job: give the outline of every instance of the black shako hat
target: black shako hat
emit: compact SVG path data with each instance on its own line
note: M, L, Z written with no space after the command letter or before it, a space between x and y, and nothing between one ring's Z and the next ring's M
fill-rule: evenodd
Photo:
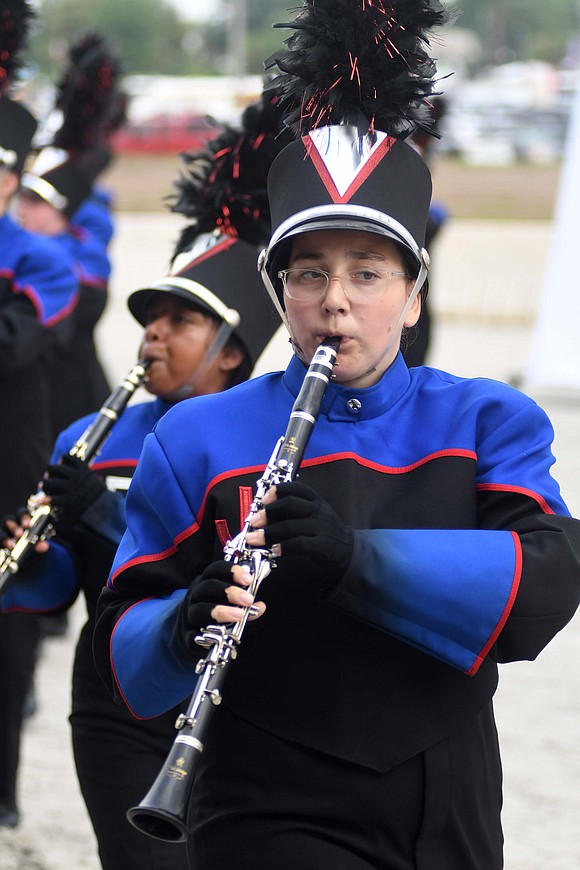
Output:
M3 0L0 12L0 169L6 169L20 175L31 147L31 143L38 123L25 106L11 98L12 87L17 79L22 65L22 54L27 42L30 23L35 15L33 8L26 0Z
M70 219L80 206L90 195L94 180L106 167L110 161L110 152L105 148L96 146L74 156L63 150L47 146L39 154L29 170L22 176L21 189L35 194L50 204Z
M170 293L209 313L228 326L245 348L253 367L280 325L256 267L257 252L267 242L271 229L267 190L268 170L275 155L289 138L280 134L276 94L268 92L257 104L249 106L243 114L241 128L226 127L201 150L183 155L185 173L176 184L177 197L171 209L189 218L190 222L182 231L174 252L169 274L134 292L128 298L129 309L138 322L145 326L148 306L157 293Z
M12 100L6 96L0 95L0 168L4 168L19 175L22 173L26 159L29 153L33 137L37 126L37 122L30 112L20 103Z
M111 161L112 155L108 144L111 132L120 122L122 114L119 108L123 96L118 87L120 72L120 61L103 36L96 32L88 32L69 46L67 65L57 86L55 104L38 133L36 145L38 153L29 171L22 178L22 189L34 193L70 218L90 195L95 180Z
M272 298L283 319L282 289L276 273L287 265L291 240L296 234L323 229L357 229L389 237L411 253L419 274L417 285L424 284L430 260L423 246L432 187L429 169L415 149L403 140L416 129L431 129L429 96L433 95L435 64L426 52L428 30L448 21L449 15L437 0L305 0L295 20L289 24L274 25L294 30L283 50L266 61L266 68L277 66L281 72L274 80L287 124L298 138L281 152L272 165L268 185L273 230L268 247L260 255L259 268Z
M141 325L146 326L147 310L156 293L169 293L212 315L218 320L228 324L247 352L253 367L278 327L279 322L267 296L256 268L257 247L236 237L219 233L206 233L198 237L188 251L182 253L175 258L171 274L151 283L147 287L134 291L128 298L129 310Z
M268 182L273 230L269 247L269 259L281 243L299 233L321 229L362 229L392 238L410 250L420 265L423 255L426 224L432 189L430 171L416 150L401 140L380 131L360 135L357 129L349 126L331 126L316 129L284 149L272 165Z

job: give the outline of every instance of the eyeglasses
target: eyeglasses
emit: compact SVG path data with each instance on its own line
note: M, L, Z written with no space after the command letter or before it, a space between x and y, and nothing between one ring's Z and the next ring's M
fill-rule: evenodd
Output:
M351 300L362 300L380 297L386 290L390 279L396 277L408 277L406 272L364 268L339 275L333 275L323 270L303 268L296 268L278 271L278 276L282 282L284 290L288 297L298 301L306 301L321 298L326 294L331 280L335 278L339 279L345 295Z

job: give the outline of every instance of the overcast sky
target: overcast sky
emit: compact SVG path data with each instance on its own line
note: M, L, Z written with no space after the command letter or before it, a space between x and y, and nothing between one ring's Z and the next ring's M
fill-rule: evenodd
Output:
M209 18L215 11L217 7L217 0L168 0L169 3L175 7L183 19L188 20L203 20Z

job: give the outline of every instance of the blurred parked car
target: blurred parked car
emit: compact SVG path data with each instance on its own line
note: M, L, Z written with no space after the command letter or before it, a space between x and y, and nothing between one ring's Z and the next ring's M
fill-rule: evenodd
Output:
M205 116L188 114L176 115L160 114L140 121L130 120L113 138L113 146L118 153L169 153L174 154L203 147L218 132Z

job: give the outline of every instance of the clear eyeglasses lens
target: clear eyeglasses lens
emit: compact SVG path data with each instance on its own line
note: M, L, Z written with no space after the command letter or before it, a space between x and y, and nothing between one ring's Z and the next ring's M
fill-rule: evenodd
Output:
M289 269L278 272L278 276L282 281L285 292L291 298L298 300L303 300L323 297L327 291L331 278L338 278L345 292L349 297L362 298L371 298L381 295L386 289L390 278L397 277L405 277L406 272L385 270L361 269L340 275L332 276L325 271L313 269Z

